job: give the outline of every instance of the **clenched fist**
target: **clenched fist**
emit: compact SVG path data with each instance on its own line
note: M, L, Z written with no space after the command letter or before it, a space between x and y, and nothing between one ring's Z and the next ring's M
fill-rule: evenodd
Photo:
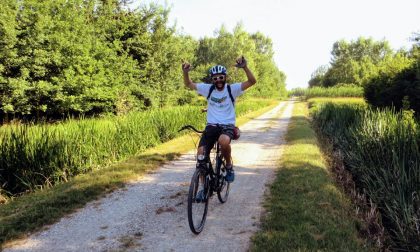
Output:
M182 69L184 73L188 73L191 69L192 68L191 64L190 64L186 62L185 61L182 65Z
M236 64L237 63L235 66L239 68L243 68L247 66L247 62L245 58L243 57L245 56L242 56L236 60Z

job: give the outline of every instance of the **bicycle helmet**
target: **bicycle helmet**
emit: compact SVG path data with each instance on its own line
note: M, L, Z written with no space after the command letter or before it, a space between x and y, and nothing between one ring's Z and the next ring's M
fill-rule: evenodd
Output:
M221 65L217 65L212 67L211 67L209 71L210 76L212 76L218 74L222 74L226 75L227 74L227 70L226 67L225 67Z

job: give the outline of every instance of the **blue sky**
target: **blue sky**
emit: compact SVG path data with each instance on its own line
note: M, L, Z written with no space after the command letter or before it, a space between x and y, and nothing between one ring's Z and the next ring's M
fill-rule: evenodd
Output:
M213 36L215 31L223 24L231 31L239 21L249 33L259 31L270 37L273 41L275 54L274 58L277 65L287 76L287 88L306 87L312 73L319 66L328 64L330 60L330 53L333 43L341 39L354 40L360 36L371 37L376 40L387 39L395 50L404 47L409 48L411 44L409 38L413 32L420 32L420 0L263 0L214 0L210 1L198 0L150 0L144 1L134 0L133 6L147 2L152 2L171 7L170 19L172 23L176 22L179 30L198 39L207 36Z

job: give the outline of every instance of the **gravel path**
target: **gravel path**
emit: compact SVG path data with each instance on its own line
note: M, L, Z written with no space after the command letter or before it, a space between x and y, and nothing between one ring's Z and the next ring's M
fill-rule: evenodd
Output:
M130 184L125 188L110 194L105 198L90 203L84 208L64 218L44 231L36 233L5 251L162 251L244 251L248 249L251 235L258 230L259 219L263 210L261 206L267 184L273 179L277 161L281 153L281 146L284 142L283 137L291 115L293 102L282 102L279 106L241 127L241 139L232 145L235 168L235 180L231 187L228 201L224 204L220 204L216 195L211 199L206 224L203 232L197 236L191 233L188 226L186 205L188 188L194 165L194 152L182 156L177 160L169 163L140 181ZM280 109L286 105L284 113L280 114Z

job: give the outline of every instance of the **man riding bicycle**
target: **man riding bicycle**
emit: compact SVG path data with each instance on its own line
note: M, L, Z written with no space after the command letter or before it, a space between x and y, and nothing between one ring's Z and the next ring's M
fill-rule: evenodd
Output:
M234 102L235 98L239 96L247 89L256 83L256 79L248 67L246 59L242 57L236 60L236 67L242 68L247 76L247 81L240 83L226 84L227 74L227 69L221 65L217 65L210 68L209 73L212 84L202 83L195 83L190 79L189 74L192 66L188 63L183 63L182 67L185 86L193 90L196 90L198 94L207 97L208 106L207 109L207 123L205 131L200 140L197 152L198 165L205 165L206 161L204 157L208 157L210 152L216 141L218 141L221 147L221 151L226 163L227 174L225 179L229 182L233 182L234 178L234 173L232 165L231 152L231 148L230 143L234 136L235 120L235 111Z

